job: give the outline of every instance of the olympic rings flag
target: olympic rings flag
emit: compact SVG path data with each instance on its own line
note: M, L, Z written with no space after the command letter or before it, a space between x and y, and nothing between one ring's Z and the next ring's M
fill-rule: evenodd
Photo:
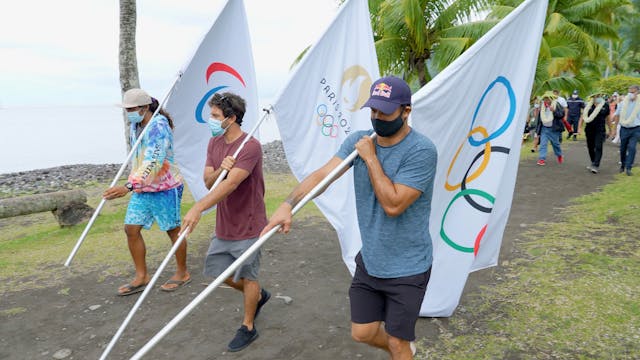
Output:
M352 131L371 128L369 110L359 110L368 98L370 86L379 73L367 2L362 0L349 0L342 5L337 15L318 41L308 50L274 103L273 107L288 162L299 181L324 164L334 155L345 138ZM351 173L347 173L337 180L318 197L314 201L335 229L339 238L343 260L352 274L355 270L355 257L361 246L361 242L357 219Z
M434 261L430 280L420 314L424 316L450 316L457 306L468 276L469 272L496 265L512 201L518 166L521 142L546 14L547 0L526 0L423 88L413 95L413 109L410 120L413 128L432 139L438 150L438 166L435 179L430 224L430 231L434 246Z
M211 133L206 122L209 116L208 100L216 93L229 91L238 94L246 100L247 108L241 127L247 132L257 123L258 109L258 101L256 79L248 27L243 0L228 0L222 6L211 27L198 46L191 59L183 68L181 77L167 102L167 109L174 119L175 125L174 140L176 159L187 184L195 199L199 199L208 193L203 181L203 174L206 158L206 152Z

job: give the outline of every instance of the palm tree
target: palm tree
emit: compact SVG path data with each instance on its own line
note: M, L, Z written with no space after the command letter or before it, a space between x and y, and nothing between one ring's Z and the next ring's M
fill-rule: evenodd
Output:
M124 94L128 89L140 87L137 64L135 35L136 37L136 4L135 0L120 0L119 4L120 10L120 22L119 51L119 66L121 93ZM130 151L131 145L129 140L130 130L126 113L123 108L123 114L125 133L125 140L128 152Z
M494 25L497 21L479 21L470 23L472 16L489 8L492 0L369 0L369 4L375 41L381 73L401 74L408 81L417 80L421 87L431 80L432 76L450 63Z
M532 96L551 89L557 89L568 92L576 88L586 93L590 91L591 85L601 77L600 64L610 64L606 50L598 41L611 41L615 42L619 40L616 24L612 21L612 14L629 5L629 0L549 0L546 20ZM497 0L495 6L487 18L492 19L499 19L503 17L520 4L523 0Z
M632 0L633 6L629 7L626 12L618 16L620 24L620 36L621 40L619 43L612 46L612 64L614 72L623 73L636 76L640 75L640 22L637 20L640 16L640 0Z

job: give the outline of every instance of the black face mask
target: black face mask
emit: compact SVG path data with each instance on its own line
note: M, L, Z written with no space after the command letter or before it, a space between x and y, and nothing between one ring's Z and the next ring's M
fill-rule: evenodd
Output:
M377 135L383 137L389 137L395 134L403 127L404 121L402 117L402 112L397 118L391 121L387 121L375 118L371 119L372 126Z

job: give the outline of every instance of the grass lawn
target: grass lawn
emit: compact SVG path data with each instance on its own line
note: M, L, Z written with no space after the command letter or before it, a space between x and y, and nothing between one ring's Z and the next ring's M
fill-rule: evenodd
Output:
M421 354L437 359L640 359L640 222L640 188L637 177L620 176L600 192L579 198L560 215L560 222L537 224L515 245L520 253L517 260L501 264L497 284L486 288L452 316L446 329L442 329L438 339L424 339L420 344Z
M123 222L129 196L107 202L68 268L63 265L84 229L85 224L60 229L52 214L47 212L0 220L0 292L12 291L54 285L70 272L77 275L90 271L99 270L104 277L112 275L122 276L122 270L132 274L133 268L132 261L126 243L126 239L123 229ZM266 175L266 200L268 214L272 213L295 186L297 182L293 175ZM147 247L147 263L152 267L158 266L172 247L168 236L154 225L149 231L142 231ZM215 219L215 210L204 216L188 241L188 246L198 248L208 243ZM95 208L101 200L101 193L109 184L92 184L84 188L88 196L88 204ZM296 215L296 219L321 215L314 204L310 203ZM183 216L195 202L189 191L185 189L181 209Z

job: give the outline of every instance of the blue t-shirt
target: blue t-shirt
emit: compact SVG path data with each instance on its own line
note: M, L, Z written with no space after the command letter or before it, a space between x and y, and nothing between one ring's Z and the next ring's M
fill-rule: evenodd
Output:
M429 220L434 179L437 161L437 150L431 140L412 129L402 141L390 147L384 147L376 143L376 153L385 174L395 184L402 184L421 191L419 198L397 217L387 216L375 195L370 179L367 166L359 156L353 162L357 216L362 239L362 259L368 273L372 276L382 278L396 278L419 274L428 270L432 262L432 243L429 231ZM358 131L351 134L343 143L335 156L344 159L355 150L355 144L364 136L368 136L371 131Z

